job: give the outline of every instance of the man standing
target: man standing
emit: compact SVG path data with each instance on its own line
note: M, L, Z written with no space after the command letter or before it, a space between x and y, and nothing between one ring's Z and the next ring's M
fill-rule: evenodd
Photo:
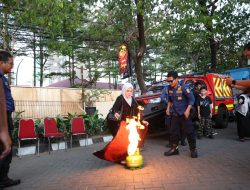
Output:
M172 146L170 150L164 153L165 157L166 156L178 155L179 153L178 147L180 134L180 129L184 130L185 133L187 137L192 158L197 158L198 156L196 146L196 139L195 132L190 115L190 111L195 100L193 94L189 88L189 87L185 85L178 82L178 75L176 71L172 71L168 73L167 77L167 81L169 84L169 88L168 93L169 97L166 112L167 115L170 115L170 111L171 105L173 110L173 111L171 123L170 138L171 144Z
M12 144L8 131L7 121L6 110L6 106L5 97L2 80L3 75L0 72L0 163L1 165L1 160L5 158L11 151L11 142ZM3 190L3 187L0 186L0 190Z
M193 124L195 128L196 131L197 129L197 138L200 139L201 137L198 132L199 126L200 126L200 122L198 117L197 102L198 98L199 100L200 94L200 89L202 85L201 82L197 81L194 83L194 87L192 91L194 95L195 101L194 106L192 108L193 113L192 120Z
M2 75L0 71L0 159L2 159L8 155L10 153L11 149L11 142L12 144L8 131L7 121L6 110L6 106L5 97L2 80L3 75Z
M193 105L196 105L196 102L200 95L200 89L202 85L201 86L201 82L198 81L194 83L194 87L193 92L195 99L195 104Z
M0 187L4 188L7 187L20 184L20 180L14 180L9 178L8 175L10 167L10 164L12 160L12 150L4 159L0 161ZM13 96L12 98L10 87L7 78L3 75L2 80L2 81L4 89L6 101L7 119L9 135L11 138L11 134L13 129L13 125L12 114L15 110ZM0 50L0 72L2 75L10 73L12 68L13 68L13 57L9 52L2 50Z

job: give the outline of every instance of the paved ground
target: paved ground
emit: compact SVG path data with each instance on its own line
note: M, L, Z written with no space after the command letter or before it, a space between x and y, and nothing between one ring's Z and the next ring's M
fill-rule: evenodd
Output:
M166 140L162 137L155 137L147 140L145 149L142 153L145 160L145 166L141 169L132 171L124 168L123 166L100 160L91 155L93 151L101 149L105 145L104 143L92 145L86 148L74 148L66 152L62 151L56 151L49 154L44 152L40 157L32 156L26 156L21 159L14 158L10 176L16 178L22 178L22 184L16 187L8 189L19 190L45 190L69 190L87 190L92 189L103 190L144 189L148 189L152 190L157 189L169 189L173 190L178 189L184 189L201 190L205 189L224 190L250 189L250 140L243 143L236 141L236 125L230 124L229 128L222 130L217 130L218 134L214 140L206 139L198 140L199 159L190 159L189 154L188 147L181 147L180 150L181 155L172 157L164 157L162 152L166 151Z

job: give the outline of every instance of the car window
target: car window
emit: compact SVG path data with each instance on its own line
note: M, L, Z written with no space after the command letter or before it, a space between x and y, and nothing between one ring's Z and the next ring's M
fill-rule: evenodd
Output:
M208 90L206 83L202 80L198 80L196 81L201 83L201 86L205 86Z
M164 86L153 86L148 89L146 94L149 94L162 92L162 91L164 88Z
M187 85L192 89L194 88L194 81L192 80L188 80L184 83Z

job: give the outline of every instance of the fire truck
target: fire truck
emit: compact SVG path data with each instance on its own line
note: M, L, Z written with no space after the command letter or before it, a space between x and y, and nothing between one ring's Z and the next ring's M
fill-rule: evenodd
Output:
M192 90L195 82L199 81L202 85L206 86L208 90L207 94L211 99L213 103L213 120L216 127L221 128L227 128L229 120L229 116L233 113L234 107L235 98L233 97L231 88L226 84L226 75L217 74L213 73L203 74L199 75L191 74L181 76L180 78L185 84L189 85ZM136 98L140 105L144 106L143 116L147 120L152 122L156 125L151 127L155 127L159 126L164 123L164 120L166 105L162 104L160 96L163 89L164 85L160 84L162 85L157 86L158 91L145 94ZM155 86L151 88L156 88ZM159 89L162 89L160 92Z

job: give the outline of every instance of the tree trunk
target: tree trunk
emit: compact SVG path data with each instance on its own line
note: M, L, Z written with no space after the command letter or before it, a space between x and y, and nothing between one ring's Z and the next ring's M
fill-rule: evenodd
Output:
M209 3L211 4L207 5L207 0L200 0L198 1L200 6L201 8L202 6L201 11L202 15L209 18L210 20L204 23L204 24L206 28L209 32L211 34L209 38L208 37L210 48L210 53L211 59L210 57L211 63L211 70L214 71L216 70L217 63L217 59L218 43L215 39L213 33L213 25L212 18L217 7L216 4L218 1L219 0L215 0Z
M217 61L217 49L218 51L217 46L218 42L213 38L209 38L210 47L211 57L211 71L216 71Z
M144 8L144 0L135 0L135 3L137 7L137 24L139 37L138 35L139 47L139 49L134 56L133 61L134 59L135 66L135 70L137 77L137 81L140 88L142 92L144 92L146 91L146 87L143 76L143 69L141 63L143 57L146 50L146 45L144 29L144 20L142 12L143 12Z
M69 61L68 62L69 68L68 73L69 71L69 76L70 86L72 86L72 75L71 70L72 72L71 65L72 67L71 62L71 58L69 54Z
M44 59L43 48L42 39L40 36L40 87L44 86L43 85L43 79L44 65Z
M90 86L92 89L92 74L91 71L92 73L91 65L91 61L89 58L88 63L88 74Z
M74 60L75 62L74 55L74 51L72 51L72 72L71 70L72 76L72 85L76 84L75 83L75 67Z
M111 89L111 70L110 72L111 68L111 64L109 60L108 62L108 71L109 85L109 89Z
M33 86L36 87L36 36L34 31L33 33L33 61L34 59L33 64L34 69L33 73L34 77L33 75Z
M240 68L244 67L243 63L244 59L244 56L243 53L239 59L238 64L239 69Z

